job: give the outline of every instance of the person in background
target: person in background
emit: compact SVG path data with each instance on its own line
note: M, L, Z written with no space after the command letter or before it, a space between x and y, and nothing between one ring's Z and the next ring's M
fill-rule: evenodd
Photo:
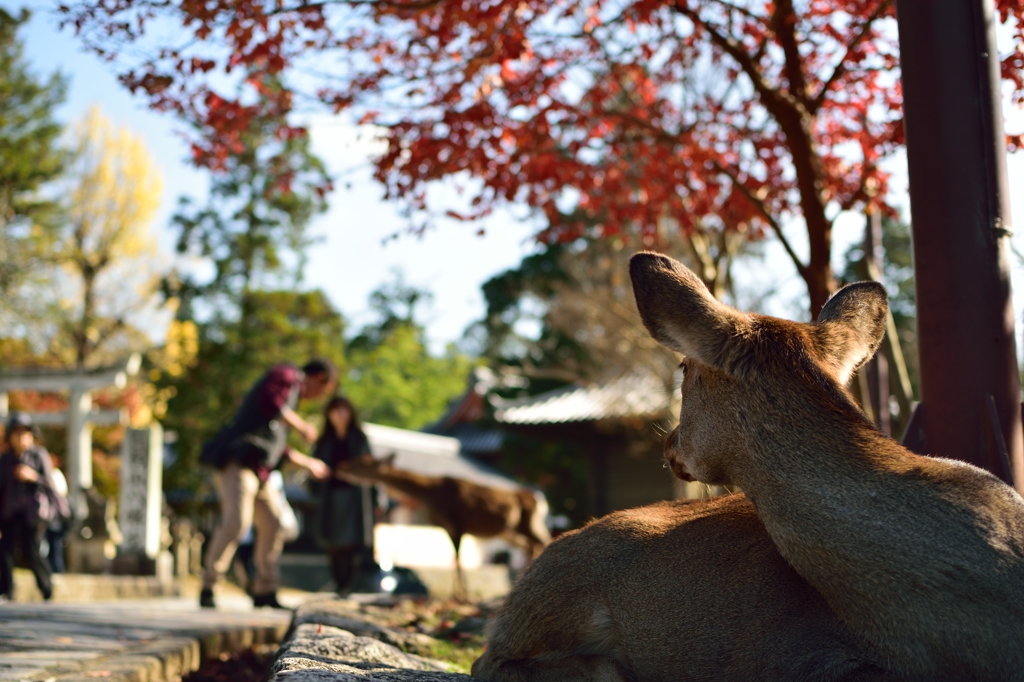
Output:
M372 547L372 500L367 497L369 491L364 487L353 485L334 474L322 486L322 496L317 526L319 536L327 551L337 592L344 596L350 592L363 565L367 547ZM315 446L314 455L334 472L341 463L370 452L368 441L360 426L357 410L347 398L338 395L329 401L324 410L324 429Z
M323 462L287 447L287 428L293 428L311 443L317 441L318 431L295 412L300 399L314 400L332 391L337 379L337 371L333 364L324 359L313 359L299 369L290 364L277 365L266 372L248 393L235 415L203 448L201 462L216 468L216 482L221 508L221 522L210 541L207 549L200 603L203 608L214 608L213 587L229 567L239 541L251 526L255 526L254 558L256 574L250 591L254 605L281 608L276 595L279 579L279 561L284 539L280 521L282 510L277 497L268 486L269 474L286 461L308 470L312 478L319 480L329 477L330 471Z
M36 443L34 430L29 415L15 412L11 414L6 426L4 443L0 458L0 596L6 599L13 599L13 575L15 564L15 548L19 548L35 577L37 585L45 601L52 597L51 568L41 555L41 546L46 525L56 511L53 493L52 462L46 449Z
M45 537L48 548L47 558L53 574L65 573L64 540L68 524L71 519L59 514L46 526ZM61 463L57 455L51 455L52 465L51 475L54 494L66 500L69 492L67 481L60 467Z

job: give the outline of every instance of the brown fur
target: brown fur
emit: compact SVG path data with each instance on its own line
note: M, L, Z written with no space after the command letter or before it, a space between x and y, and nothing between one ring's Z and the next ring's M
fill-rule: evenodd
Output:
M611 514L555 540L523 575L489 626L487 649L473 667L474 677L493 682L677 682L682 681L893 680L872 663L871 654L851 635L819 595L780 556L748 500L741 494L708 501L666 502Z
M389 489L424 504L430 522L445 529L455 549L458 589L465 593L465 585L459 561L459 552L462 536L467 534L482 538L501 536L524 548L531 558L537 556L551 540L543 520L547 513L547 504L542 495L530 489L500 489L450 477L430 477L398 469L393 466L393 456L379 460L366 455L340 465L339 473L354 480L368 480L381 483Z
M736 311L715 301L692 273L668 257L642 252L630 261L634 290L644 323L657 341L686 355L680 421L665 443L665 456L678 477L741 487L755 504L765 527L786 560L819 591L851 629L901 673L925 679L1022 680L1024 672L1024 499L993 475L962 462L917 456L881 434L862 414L843 387L853 371L873 354L881 338L888 301L880 285L863 283L844 288L825 306L817 324L802 324Z

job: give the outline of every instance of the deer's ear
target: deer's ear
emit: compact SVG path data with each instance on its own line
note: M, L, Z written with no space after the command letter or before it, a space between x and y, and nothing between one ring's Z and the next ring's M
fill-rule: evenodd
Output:
M394 463L397 457L397 452L392 452L380 460L382 465L390 466L394 466Z
M840 383L846 384L856 370L869 360L877 350L885 333L888 311L888 299L884 287L876 282L859 282L844 287L827 302L818 316L816 334L825 362L833 371Z
M667 256L650 252L640 252L630 259L630 273L638 309L645 326L653 338L663 345L707 365L729 372L730 346L748 322L745 315L717 301L698 277L683 265Z

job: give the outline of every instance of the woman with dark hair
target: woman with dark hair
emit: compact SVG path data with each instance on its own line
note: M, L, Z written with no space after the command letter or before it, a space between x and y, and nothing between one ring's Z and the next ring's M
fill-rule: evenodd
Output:
M20 549L25 560L34 574L37 585L45 600L50 600L52 593L51 569L41 555L41 544L46 525L60 513L59 501L53 489L52 464L48 451L35 441L35 430L28 415L21 413L12 413L6 426L3 448L0 452L0 597L13 598L13 576L16 547Z
M314 455L329 466L333 475L324 483L318 528L320 537L328 552L333 577L339 594L346 595L351 591L368 551L372 551L373 503L369 491L339 478L336 472L339 465L369 452L368 441L360 426L357 411L350 401L342 396L336 396L327 403L324 412L324 428L315 446Z

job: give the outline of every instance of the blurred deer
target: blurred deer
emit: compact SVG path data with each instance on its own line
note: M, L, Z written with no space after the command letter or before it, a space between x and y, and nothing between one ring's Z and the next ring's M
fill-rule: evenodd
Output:
M481 538L502 537L525 550L531 559L535 558L552 539L544 521L549 509L543 493L526 488L510 489L496 488L452 477L430 477L394 468L395 454L382 459L366 455L339 465L336 474L344 478L361 482L369 481L381 483L388 489L415 500L425 507L429 521L447 531L454 548L456 564L456 591L459 596L466 596L466 585L459 558L461 539L467 534Z
M752 504L741 494L700 501L676 501L616 512L558 538L527 568L488 627L487 650L473 665L473 677L492 682L674 682L681 680L752 682L757 681L876 681L901 679L886 673L877 657L857 640L814 589L787 564L764 529Z
M739 312L715 300L697 277L678 262L653 252L634 255L630 268L637 304L647 330L660 343L685 355L679 426L666 439L664 454L673 471L680 479L739 486L754 504L766 530L788 563L819 591L838 616L896 672L917 680L1022 680L1024 672L1024 499L995 476L963 462L917 456L881 434L859 409L844 387L854 371L873 355L884 333L888 299L880 283L858 283L843 288L823 308L816 324L805 324ZM688 567L680 564L677 575L683 581ZM729 617L719 610L711 618Z

